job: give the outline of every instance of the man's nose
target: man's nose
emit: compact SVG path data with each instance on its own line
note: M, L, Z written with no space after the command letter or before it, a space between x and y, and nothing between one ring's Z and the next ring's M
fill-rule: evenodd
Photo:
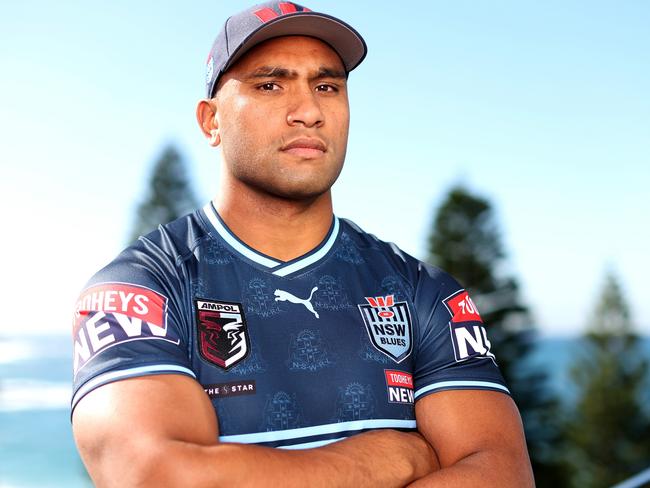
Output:
M311 88L298 90L292 94L292 99L289 110L287 114L287 123L291 126L302 125L306 127L319 127L323 125L324 121L324 116L317 95Z

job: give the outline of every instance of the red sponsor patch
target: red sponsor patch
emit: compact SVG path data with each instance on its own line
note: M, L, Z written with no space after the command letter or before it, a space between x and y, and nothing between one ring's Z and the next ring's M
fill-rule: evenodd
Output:
M388 386L403 387L413 389L413 385L412 374L404 372L395 370L385 370L386 382Z
M151 289L135 285L122 283L103 283L84 290L78 300L75 310L75 330L79 326L84 317L92 312L119 313L131 317L140 319L151 324L165 329L165 313L167 305L167 298Z
M384 370L386 379L388 399L388 403L410 404L414 404L414 394L412 374L406 372L395 370Z
M452 317L451 322L455 323L464 322L470 322L474 321L483 322L475 305L465 290L462 290L444 300L444 303Z

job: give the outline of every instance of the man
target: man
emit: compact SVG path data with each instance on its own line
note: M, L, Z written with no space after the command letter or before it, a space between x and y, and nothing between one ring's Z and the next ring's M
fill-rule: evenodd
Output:
M365 57L366 47L361 35L342 21L288 2L271 2L230 17L215 42L208 60L206 99L198 102L197 119L210 145L223 149L222 182L219 196L205 207L139 239L92 279L78 301L75 326L75 392L73 398L73 428L80 452L97 486L503 486L533 486L520 418L496 365L478 312L466 292L447 274L420 262L333 215L330 188L339 175L345 157L349 119L347 76Z

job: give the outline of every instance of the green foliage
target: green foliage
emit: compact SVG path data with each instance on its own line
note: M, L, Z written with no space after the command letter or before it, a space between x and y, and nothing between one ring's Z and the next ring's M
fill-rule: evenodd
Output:
M498 228L489 202L485 199L469 194L463 187L456 187L451 189L447 198L438 210L434 223L434 228L429 240L430 262L448 272L474 291L480 293L494 291L497 287L494 267L504 256Z
M572 368L572 377L579 391L576 409L566 426L568 445L567 463L572 472L572 486L589 488L608 487L629 477L648 467L650 460L650 416L643 404L641 395L649 386L650 373L647 359L643 357L639 338L632 325L629 309L615 274L608 273L602 292L584 336L584 350Z
M130 237L131 241L154 230L160 225L171 221L193 210L197 205L197 201L191 186L187 171L187 166L185 160L174 146L168 145L154 165L150 178L146 195L138 206L136 213L136 217Z
M521 413L525 428L529 451L538 486L562 486L566 478L556 448L560 438L559 405L546 386L547 377L544 372L525 366L526 358L534 344L535 334L527 308L520 299L517 280L506 272L506 254L503 247L497 219L490 203L487 199L471 194L462 187L453 187L437 211L429 241L429 261L454 276L469 292L477 306L485 323L496 359Z

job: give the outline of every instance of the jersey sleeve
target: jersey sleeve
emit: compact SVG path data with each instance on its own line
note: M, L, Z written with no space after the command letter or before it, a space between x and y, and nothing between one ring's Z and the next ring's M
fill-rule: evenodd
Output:
M418 347L415 363L414 384L416 401L428 394L443 390L458 389L479 389L492 390L510 393L496 363L487 334L490 325L484 324L476 307L469 295L456 280L446 273L425 263L420 263L418 282L415 297L415 306L419 324Z
M73 382L72 411L83 396L102 385L119 380L138 376L173 373L196 377L190 366L188 347L190 330L184 305L187 292L179 270L171 256L146 238L141 238L136 244L122 252L117 258L93 277L81 293L75 307L73 322Z

